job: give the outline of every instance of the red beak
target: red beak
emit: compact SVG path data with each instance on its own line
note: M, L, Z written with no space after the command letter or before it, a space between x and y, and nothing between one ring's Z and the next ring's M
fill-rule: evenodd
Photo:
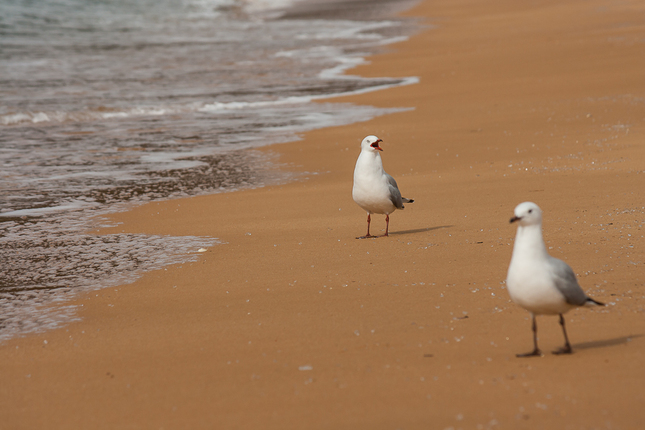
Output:
M383 151L383 149L379 146L379 142L383 142L381 141L383 140L379 139L371 145L374 149L381 151Z

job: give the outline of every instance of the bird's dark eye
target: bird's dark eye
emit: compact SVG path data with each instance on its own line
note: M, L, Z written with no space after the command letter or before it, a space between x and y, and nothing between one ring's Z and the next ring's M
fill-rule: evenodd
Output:
M529 214L532 213L532 209L531 208L528 212Z

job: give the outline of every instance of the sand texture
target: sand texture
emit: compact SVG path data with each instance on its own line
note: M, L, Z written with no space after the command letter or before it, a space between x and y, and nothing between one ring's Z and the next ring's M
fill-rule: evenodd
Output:
M304 173L297 182L260 189L149 204L113 217L120 225L102 232L216 236L223 243L209 249L197 262L150 273L133 284L79 297L81 321L59 330L10 341L0 346L0 428L5 429L596 429L637 429L645 427L645 232L645 2L425 0L406 13L423 19L428 28L349 73L370 76L418 76L421 83L342 99L353 103L415 109L357 124L307 133L301 141L269 147L286 169ZM565 316L574 354L560 357L549 353L564 343L556 317L538 317L542 358L515 358L532 347L529 313L510 302L504 284L516 229L508 221L521 201L535 201L544 211L544 238L551 254L570 263L587 294L609 305L604 308L574 310ZM403 195L416 201L391 216L389 238L355 240L366 231L366 215L351 199L352 175L361 140L370 133L383 138L383 165L397 180ZM384 216L374 215L373 234L385 229Z

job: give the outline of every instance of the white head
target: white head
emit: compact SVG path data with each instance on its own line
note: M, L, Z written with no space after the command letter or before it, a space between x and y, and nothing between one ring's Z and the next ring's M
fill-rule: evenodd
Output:
M374 152L379 151L383 151L383 150L379 145L379 143L383 141L377 137L373 135L371 135L364 138L361 144L361 150L364 151L369 151Z
M521 226L540 225L542 221L542 211L535 203L529 202L523 202L517 206L514 210L514 216L510 220L511 223L516 222Z

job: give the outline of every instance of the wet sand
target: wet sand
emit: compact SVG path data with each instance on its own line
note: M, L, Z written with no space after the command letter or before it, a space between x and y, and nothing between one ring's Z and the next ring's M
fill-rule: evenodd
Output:
M217 236L223 243L206 251L199 262L148 274L136 283L79 297L81 321L59 330L11 341L1 345L0 427L11 429L56 428L424 429L519 428L640 428L645 420L642 406L645 377L644 187L645 144L645 7L642 2L546 1L527 3L500 1L424 1L406 14L423 18L433 26L351 72L367 76L420 76L420 84L351 97L342 101L388 107L414 107L408 111L357 124L307 133L301 141L266 148L290 169L306 173L301 181L267 188L149 204L112 217L123 224L106 232ZM574 310L565 316L574 354L560 357L548 353L563 343L556 317L537 318L543 358L515 358L532 347L529 314L510 302L504 284L516 227L507 223L516 204L529 199L543 208L545 240L551 254L571 264L587 294L609 305L605 308ZM384 166L414 203L391 215L391 237L356 241L366 228L365 214L351 199L351 178L361 139L370 133L382 137ZM383 216L373 216L373 233L385 228Z

